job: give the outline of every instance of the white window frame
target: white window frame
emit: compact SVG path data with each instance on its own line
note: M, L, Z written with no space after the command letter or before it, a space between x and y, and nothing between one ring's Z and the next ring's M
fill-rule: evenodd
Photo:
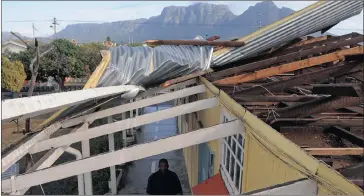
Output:
M244 135L244 129L241 134L242 144L238 142L239 135L228 136L231 137L230 145L228 142L228 137L220 139L220 160L221 170L222 176L229 190L230 194L234 194L237 195L242 193L243 166L244 156L244 146L245 140ZM235 115L230 115L224 107L221 107L221 111L220 122L223 123L233 120L238 119ZM229 150L229 166L227 170L226 163L226 155ZM231 178L230 173L232 169L232 159L234 159L234 169L233 178ZM238 183L236 181L237 169L239 169L240 174ZM237 158L238 149L241 149L240 161L237 161L238 157ZM232 149L233 145L232 145L234 141L235 145L235 149Z

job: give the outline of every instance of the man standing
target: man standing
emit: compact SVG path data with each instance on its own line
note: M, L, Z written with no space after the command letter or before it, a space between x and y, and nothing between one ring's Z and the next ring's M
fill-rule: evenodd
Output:
M169 167L168 162L166 159L161 159L159 162L159 170L151 175L148 180L147 190L147 194L152 195L181 195L183 194L182 189L179 178L178 177L175 172L168 170Z

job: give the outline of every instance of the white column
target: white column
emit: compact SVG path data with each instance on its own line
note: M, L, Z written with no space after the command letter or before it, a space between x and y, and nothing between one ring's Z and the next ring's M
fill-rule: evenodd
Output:
M123 146L124 148L127 147L126 134L127 130L123 130L122 132L123 142ZM122 113L122 120L126 119L126 113L124 113L126 112Z
M136 111L136 118L139 114L139 108L137 108ZM139 101L141 99L137 98L136 97L136 101Z
M91 172L89 172L82 174L84 175L85 189L85 194L88 195L93 195L92 178ZM90 156L90 142L89 140L85 140L81 142L82 148L82 154L83 158L91 157Z
M117 194L116 174L116 170L115 166L111 166L110 169L110 178L109 187L111 191L112 194ZM112 134L108 134L109 147L109 151L111 152L115 151L114 134L113 132ZM113 122L112 117L113 116L109 116L108 119L108 124Z
M134 116L134 110L130 110L129 113L130 118L133 118ZM130 134L133 135L135 135L133 133L135 128L131 128L129 131ZM133 99L131 99L130 102L131 104L133 101Z

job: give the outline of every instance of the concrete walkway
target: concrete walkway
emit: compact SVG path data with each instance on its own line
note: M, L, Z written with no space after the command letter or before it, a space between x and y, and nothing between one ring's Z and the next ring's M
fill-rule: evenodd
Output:
M158 170L158 161L162 158L166 158L168 161L170 166L170 170L176 172L176 173L180 179L184 194L191 194L190 188L189 186L187 173L184 159L182 149L146 158L141 160L135 161L127 166L121 184L122 189L118 194L140 194L145 195L146 193L147 182L150 175L154 172ZM149 124L142 127L141 131L138 131L136 138L138 143L144 143L163 138L175 135L177 134L177 119L175 118L165 120ZM156 106L152 106L144 108L144 113L149 113L154 112L158 110L163 110L172 107L169 103L167 103Z

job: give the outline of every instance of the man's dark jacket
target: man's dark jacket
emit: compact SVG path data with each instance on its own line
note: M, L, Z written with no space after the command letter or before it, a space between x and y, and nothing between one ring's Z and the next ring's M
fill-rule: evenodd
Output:
M172 195L183 194L182 189L179 178L178 177L174 172L167 170L163 173L159 170L158 171L154 173L149 177L148 181L147 190L147 194L152 195Z

